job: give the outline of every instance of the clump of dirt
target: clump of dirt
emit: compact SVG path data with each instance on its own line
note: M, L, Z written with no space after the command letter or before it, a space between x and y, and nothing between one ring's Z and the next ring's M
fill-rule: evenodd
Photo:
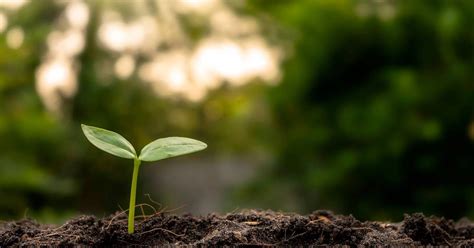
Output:
M400 223L362 222L351 216L336 215L328 211L318 211L306 216L295 214L266 211L247 210L242 212L223 215L211 214L199 217L190 215L176 215L165 213L157 213L137 221L134 234L127 234L127 219L125 213L118 213L107 218L99 219L93 216L80 216L60 226L41 225L31 220L25 220L0 224L0 247L21 246L93 246L97 247L108 246L160 246L164 245L221 246L231 245L236 246L244 245L261 246L317 246L321 245L340 246L419 246L423 245L440 246L461 246L470 247L474 246L474 223L466 219L462 219L456 223L454 221L435 217L427 217L419 213L405 216L404 220Z

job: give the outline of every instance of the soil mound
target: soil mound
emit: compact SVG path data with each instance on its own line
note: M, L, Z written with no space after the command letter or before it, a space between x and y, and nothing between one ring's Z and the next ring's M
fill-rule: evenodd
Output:
M24 220L0 224L0 247L21 246L93 246L97 247L110 246L152 246L173 245L182 246L186 245L199 246L248 246L318 246L322 245L339 246L455 246L474 247L474 223L466 219L462 219L457 222L436 217L427 217L419 213L405 216L404 220L400 223L362 222L351 216L335 215L328 211L317 211L305 216L294 214L269 211L259 211L249 210L225 215L210 214L206 216L178 215L159 213L137 220L134 234L127 234L127 222L126 215L122 213L101 219L91 216L81 216L71 220L61 226L41 225L31 220Z

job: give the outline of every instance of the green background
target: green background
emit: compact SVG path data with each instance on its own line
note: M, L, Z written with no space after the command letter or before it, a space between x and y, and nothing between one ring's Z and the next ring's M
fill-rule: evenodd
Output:
M280 46L286 55L281 67L282 78L276 86L266 86L257 79L241 87L222 86L210 92L202 102L192 102L157 96L135 76L125 80L104 76L100 64L111 55L96 45L94 36L98 26L96 13L102 6L100 1L88 2L91 7L91 18L87 28L87 44L79 59L81 69L78 75L79 89L75 97L64 103L62 117L58 118L45 109L35 89L35 71L44 52L45 40L52 23L61 11L61 6L45 1L32 1L14 13L8 13L9 25L20 25L25 31L25 41L18 50L7 47L4 32L0 34L0 219L16 219L29 216L48 222L60 221L80 213L109 214L127 205L132 168L131 161L115 158L93 148L82 135L80 122L120 132L138 148L156 138L175 135L197 138L210 146L203 154L192 155L191 160L220 156L257 157L262 153L269 157L262 162L256 159L255 177L227 191L225 204L215 207L214 211L230 211L236 208L259 208L308 213L317 209L329 209L339 213L352 214L361 219L401 219L402 213L419 211L454 218L466 216L474 219L474 28L474 0L384 1L393 7L395 14L389 18L379 15L377 1L342 1L332 0L260 1L227 1L238 13L257 19L268 42ZM361 16L356 10L361 3L369 6L372 14ZM185 30L192 37L205 36L205 32L191 27ZM162 202L166 199L154 194L154 201Z

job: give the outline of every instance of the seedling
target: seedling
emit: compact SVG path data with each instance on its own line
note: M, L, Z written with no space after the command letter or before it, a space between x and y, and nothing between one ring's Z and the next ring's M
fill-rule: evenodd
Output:
M206 149L207 145L200 141L188 138L180 137L170 137L158 139L146 145L141 151L138 157L134 148L129 141L119 134L111 131L96 127L81 124L82 129L85 136L93 145L102 150L116 156L134 160L134 166L131 186L130 199L128 222L128 233L134 233L135 204L136 200L136 192L138 173L141 162L151 162L182 155Z

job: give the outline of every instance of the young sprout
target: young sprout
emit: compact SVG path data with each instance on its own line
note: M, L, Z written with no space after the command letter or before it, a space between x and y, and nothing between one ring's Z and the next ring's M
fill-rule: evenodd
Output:
M134 166L131 186L130 199L128 222L128 233L134 233L134 227L135 205L138 173L140 164L142 161L147 162L157 161L163 159L182 155L206 149L207 145L200 141L188 138L180 137L170 137L158 139L146 145L141 151L138 157L132 144L119 134L111 131L96 127L81 124L82 129L85 136L94 146L104 151L119 157L134 160Z

